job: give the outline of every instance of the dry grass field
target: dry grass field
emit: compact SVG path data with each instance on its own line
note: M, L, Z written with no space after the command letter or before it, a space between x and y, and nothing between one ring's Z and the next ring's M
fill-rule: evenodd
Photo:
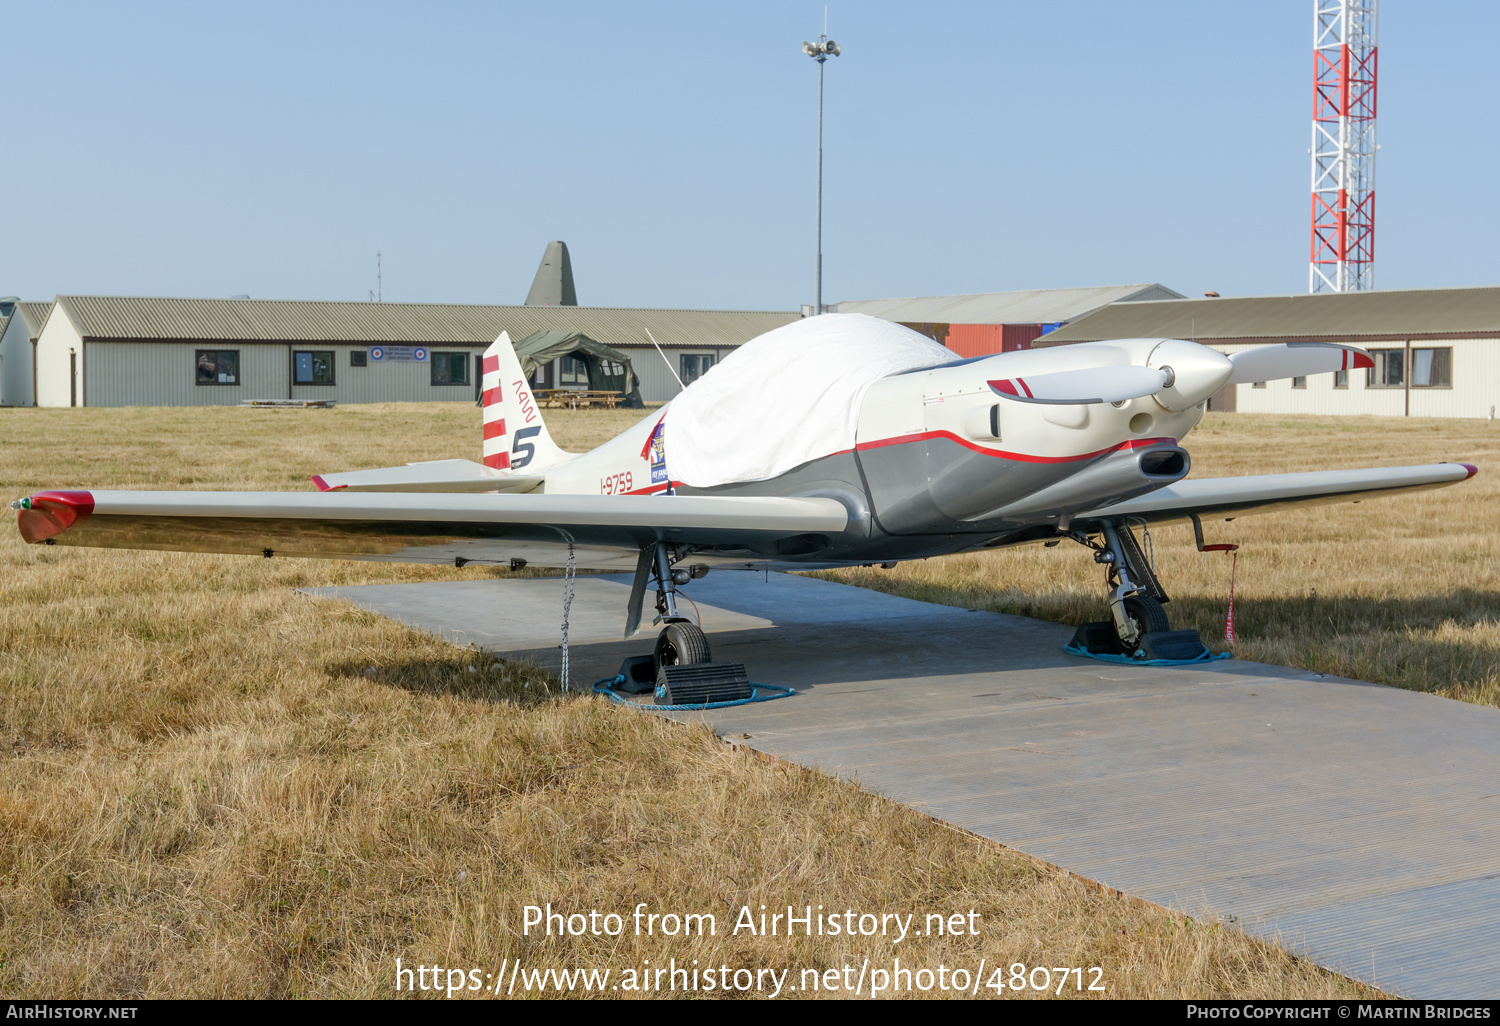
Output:
M346 605L296 595L299 586L483 578L503 571L33 547L0 529L0 997L393 997L396 963L494 972L516 957L528 968L629 968L668 963L792 971L902 962L905 967L1100 966L1109 997L1357 997L1373 992L1229 930L1134 906L826 776L759 760L697 730L557 690L547 671L496 662ZM1418 497L1210 526L1214 538L1240 541L1241 653L1496 702L1493 476ZM311 473L478 454L478 412L469 406L407 405L312 411L218 409L0 410L0 498L48 487L305 489ZM1489 457L1495 425L1254 419L1212 419L1190 443L1203 474ZM1086 553L1070 545L840 576L919 597L1073 620L1099 616L1101 587ZM979 935L890 940L732 936L736 910L762 903L901 913L978 912ZM548 903L563 911L714 913L715 937L523 937L522 907ZM1161 531L1155 547L1177 618L1212 633L1221 615L1228 561L1193 553L1186 531ZM614 435L633 414L582 411L548 416L561 443L578 449Z

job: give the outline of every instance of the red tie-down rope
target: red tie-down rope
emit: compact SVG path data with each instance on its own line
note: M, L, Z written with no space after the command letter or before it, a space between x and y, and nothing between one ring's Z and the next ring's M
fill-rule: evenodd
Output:
M1232 644L1237 641L1234 617L1234 591L1237 566L1237 551L1240 545L1228 543L1204 544L1201 523L1196 515L1191 517L1194 528L1197 547L1200 552L1224 552L1232 554L1231 576L1224 634L1226 642Z

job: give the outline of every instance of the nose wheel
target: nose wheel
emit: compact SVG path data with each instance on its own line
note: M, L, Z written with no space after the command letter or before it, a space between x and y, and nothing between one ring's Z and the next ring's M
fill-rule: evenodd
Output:
M1163 607L1154 597L1141 593L1122 599L1123 613L1126 626L1126 631L1117 630L1122 646L1131 652L1144 634L1171 630L1169 619Z

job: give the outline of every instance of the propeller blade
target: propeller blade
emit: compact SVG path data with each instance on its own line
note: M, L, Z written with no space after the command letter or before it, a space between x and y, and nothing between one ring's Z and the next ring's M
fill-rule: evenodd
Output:
M1227 384L1252 383L1322 373L1373 367L1373 360L1367 352L1355 347L1323 342L1294 342L1262 345L1228 355L1234 368Z
M1115 402L1152 395L1163 388L1169 380L1169 373L1155 367L1119 366L1088 368L987 381L990 388L998 395L1015 401L1058 405L1076 405Z

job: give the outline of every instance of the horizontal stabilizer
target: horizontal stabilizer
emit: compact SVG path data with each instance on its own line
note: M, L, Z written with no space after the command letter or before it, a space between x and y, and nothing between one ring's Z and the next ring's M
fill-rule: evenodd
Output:
M1261 345L1228 355L1234 369L1227 384L1254 383L1324 373L1373 367L1373 360L1367 352L1355 347L1323 342L1295 342Z
M1400 467L1358 469L1179 481L1141 496L1076 515L1073 522L1080 524L1099 518L1128 518L1154 523L1184 521L1193 516L1239 515L1289 507L1355 501L1362 497L1438 488L1462 482L1478 472L1474 466L1460 462Z
M495 470L473 461L457 459L410 463L403 466L313 476L311 480L320 491L393 492L527 492L539 487L544 478Z
M1169 373L1157 368L1128 365L1079 369L988 381L989 386L998 395L1015 401L1059 405L1075 405L1122 401L1152 395L1167 385L1170 379Z

